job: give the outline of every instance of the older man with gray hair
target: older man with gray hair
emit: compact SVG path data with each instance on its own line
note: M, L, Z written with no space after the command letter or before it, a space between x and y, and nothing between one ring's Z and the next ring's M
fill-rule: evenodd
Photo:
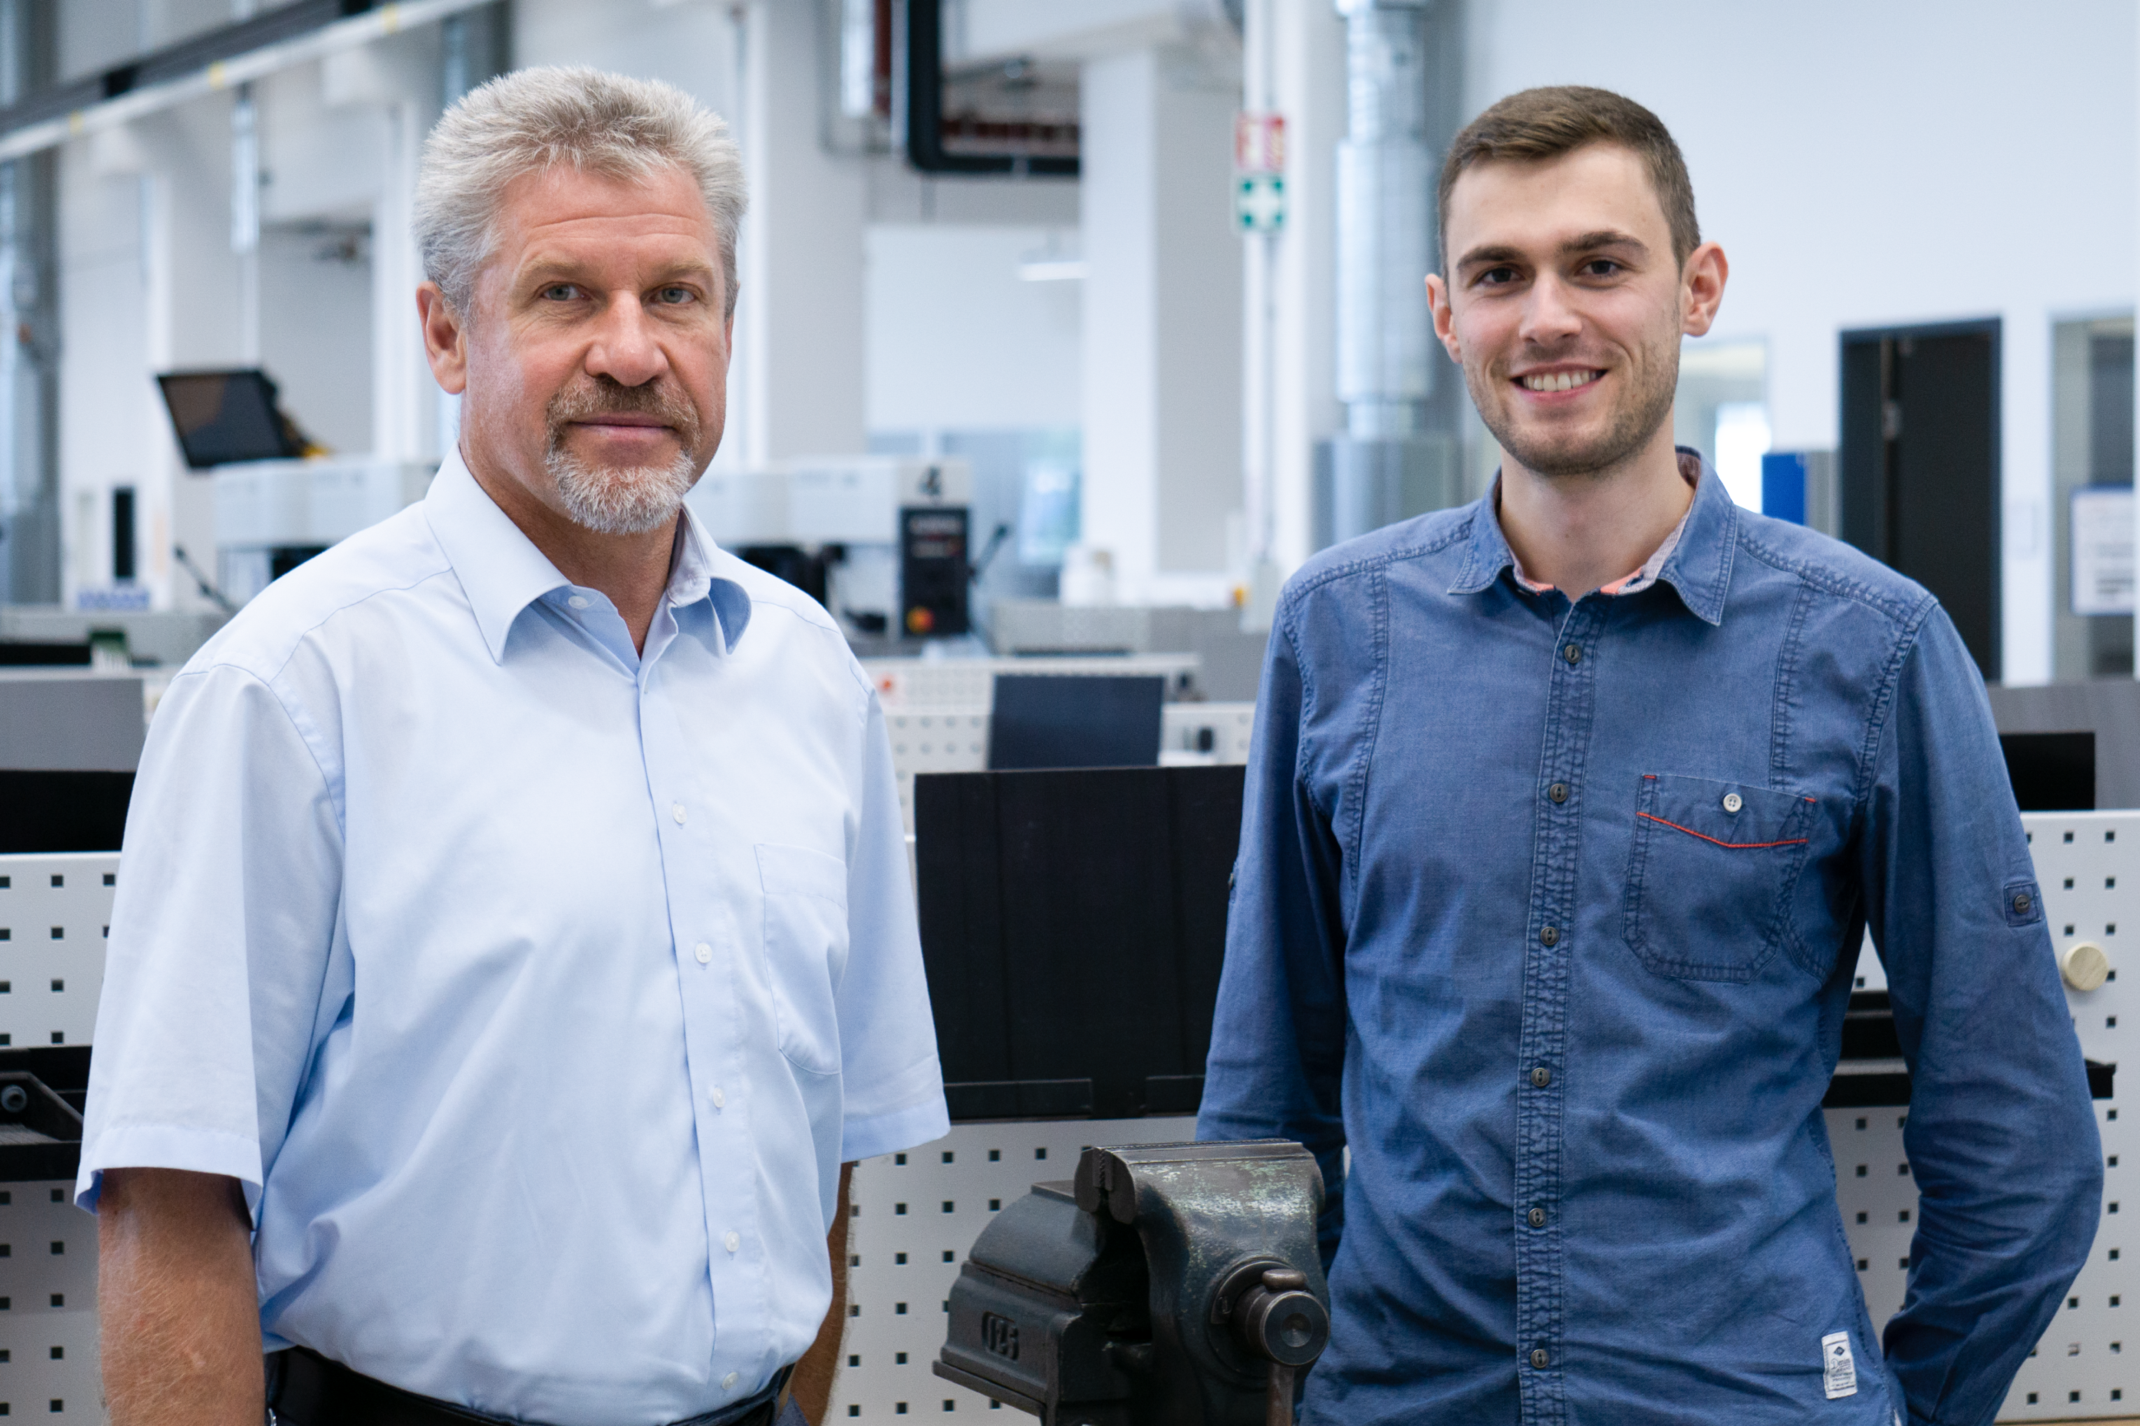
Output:
M428 279L416 295L433 373L462 403L461 435L422 503L332 549L269 587L184 668L160 705L129 812L76 1194L99 1214L104 1375L114 1422L288 1422L295 1426L773 1422L822 1412L838 1347L846 1163L930 1140L947 1129L886 733L872 686L819 606L716 547L681 505L722 436L743 183L721 121L672 89L584 70L523 70L473 92L444 117L425 150L416 221Z

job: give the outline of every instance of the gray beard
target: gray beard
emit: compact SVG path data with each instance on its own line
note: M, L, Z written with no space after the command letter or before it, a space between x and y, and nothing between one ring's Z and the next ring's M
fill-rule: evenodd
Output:
M553 444L544 461L569 518L592 532L608 535L642 534L659 528L675 518L697 475L691 453L682 450L668 465L618 468L592 468L561 447Z

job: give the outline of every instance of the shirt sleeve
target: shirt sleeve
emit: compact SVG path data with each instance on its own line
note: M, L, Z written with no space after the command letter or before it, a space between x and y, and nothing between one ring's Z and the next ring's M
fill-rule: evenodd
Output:
M2030 856L1980 677L1945 612L1933 607L1902 658L1877 750L1861 847L1867 916L1887 973L1897 1032L1913 1084L1904 1144L1920 1196L1905 1305L1884 1331L1885 1357L1903 1386L1911 1423L1989 1423L2021 1363L2044 1332L2090 1247L2100 1212L2103 1162L2084 1066L2055 963Z
M237 667L214 666L177 677L161 702L144 751L127 817L96 1027L76 1201L93 1211L108 1167L156 1167L225 1175L241 1180L250 1206L281 1143L312 1047L340 893L342 836L327 777L284 705L264 682Z
M855 847L849 861L849 957L835 997L840 1028L844 1105L841 1156L847 1162L914 1146L944 1136L950 1129L919 938L909 864L889 738L880 703L872 691L864 731L863 784Z
M1344 1134L1340 1094L1347 1033L1343 963L1344 935L1339 896L1343 857L1328 820L1299 775L1305 680L1283 611L1267 650L1245 782L1241 838L1230 897L1226 945L1197 1132L1204 1141L1275 1137L1299 1140L1316 1155L1326 1187L1320 1230L1325 1263L1334 1255L1342 1226Z

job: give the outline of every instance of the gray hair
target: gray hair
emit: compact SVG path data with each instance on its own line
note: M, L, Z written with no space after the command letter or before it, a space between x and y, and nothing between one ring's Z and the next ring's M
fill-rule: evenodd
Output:
M444 114L425 143L414 201L413 230L425 272L457 313L468 314L478 271L490 255L496 213L504 191L516 178L562 165L620 180L645 180L667 165L694 178L716 229L728 314L732 314L737 294L735 236L747 202L739 154L723 120L671 85L578 67L539 67L508 73L466 94Z

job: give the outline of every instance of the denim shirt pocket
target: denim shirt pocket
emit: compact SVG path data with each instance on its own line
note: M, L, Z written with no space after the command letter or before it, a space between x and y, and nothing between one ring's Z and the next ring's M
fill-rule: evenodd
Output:
M808 848L762 843L755 846L764 901L763 948L777 1023L778 1049L797 1067L818 1074L838 1073L842 1063L836 997L849 949L845 864L838 858Z
M1788 936L1790 895L1808 859L1815 800L1797 793L1748 784L1651 773L1643 777L1626 878L1623 935L1629 947L1652 973L1679 978L1745 982L1759 974Z

